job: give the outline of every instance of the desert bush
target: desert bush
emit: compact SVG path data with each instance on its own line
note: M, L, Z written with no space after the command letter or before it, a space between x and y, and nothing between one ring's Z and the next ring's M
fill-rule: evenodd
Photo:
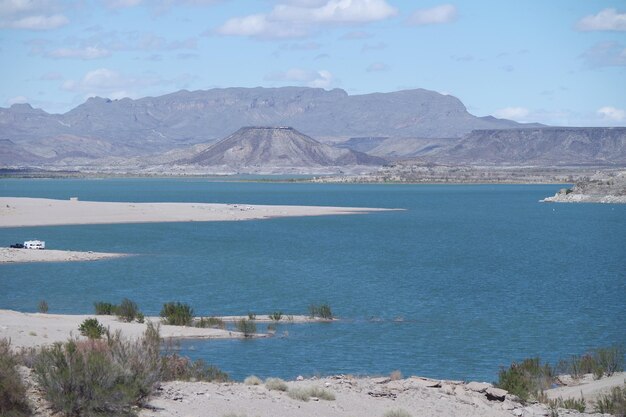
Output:
M557 410L558 408L562 408L576 410L580 412L585 412L586 404L584 399L581 395L581 399L569 398L564 400L563 398L553 399L545 401L551 410Z
M206 318L202 317L194 323L195 327L204 328L214 328L225 329L226 325L224 321L220 318L216 317L210 317Z
M115 315L117 311L117 306L111 303L99 301L94 303L95 313L97 315Z
M384 413L383 417L411 417L410 413L403 409L393 409L395 410L390 410Z
M106 328L101 324L100 324L96 318L88 318L83 321L79 327L79 332L80 330L81 335L88 337L90 339L99 339L106 333Z
M137 304L128 298L124 298L120 304L116 309L116 314L120 320L127 322L132 322L136 318L139 313L139 310Z
M38 304L38 309L39 313L48 313L49 308L48 304L45 300L41 300Z
M557 371L560 373L568 374L577 379L587 374L593 374L595 379L599 379L605 375L610 376L614 373L623 371L624 367L624 348L617 346L595 349L583 355L573 355L569 360L561 360L557 366Z
M330 307L327 303L325 303L318 306L316 305L311 305L309 308L310 317L313 318L318 317L327 320L331 320L333 317L332 311Z
M160 316L165 319L165 322L170 325L190 326L192 322L193 316L193 310L188 304L177 302L169 302L164 305L160 313Z
M541 364L540 358L531 358L523 360L521 363L512 363L509 368L504 368L499 371L499 380L495 385L500 388L504 389L517 396L524 401L526 401L531 398L536 398L541 391L550 387L553 379L553 371L549 364Z
M120 332L108 334L106 339L81 341L71 340L65 343L57 343L50 347L44 347L39 354L34 365L35 378L54 410L62 413L66 416L130 416L135 415L133 407L141 404L153 390L161 374L160 341L157 328L148 322L148 327L142 338L132 341L121 338Z
M607 394L600 395L595 403L595 412L614 415L620 417L626 417L626 384L622 387L613 387L611 391Z
M402 371L396 370L394 371L392 371L389 376L392 381L394 381L401 380L403 376L401 372Z
M300 388L296 388L289 390L288 394L291 398L296 399L302 401L309 401L310 398L314 397L322 400L331 401L335 401L335 395L330 391L321 387L313 386L314 387Z
M251 320L255 320L256 318L256 314L252 312L248 312L248 319Z
M243 333L246 338L250 337L256 333L256 323L253 321L245 319L240 319L235 323L236 327L239 332Z
M10 342L5 339L0 339L0 416L13 417L26 417L32 415L26 398L26 388L17 369L18 359L15 354L11 351Z
M593 353L599 368L601 368L605 375L610 376L616 372L620 372L624 370L624 348L619 346L612 346L612 347L596 349Z
M194 361L186 357L179 356L178 354L170 354L162 356L162 372L161 376L163 381L170 381L174 380L191 381L225 382L229 380L228 375L215 366L209 365L204 361L200 359Z
M265 382L265 387L269 390L283 391L287 391L288 387L284 380L283 380L279 378L267 378Z
M253 375L249 376L244 379L244 384L247 385L260 385L262 384L262 380L259 378Z
M288 396L293 399L306 402L309 401L311 396L306 388L293 388L288 391Z
M282 311L275 311L269 315L269 318L274 321L279 321L281 320L283 315Z

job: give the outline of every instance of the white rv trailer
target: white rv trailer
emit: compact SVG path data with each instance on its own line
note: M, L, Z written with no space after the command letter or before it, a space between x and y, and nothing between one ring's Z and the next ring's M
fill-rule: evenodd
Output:
M45 249L45 241L35 240L24 241L24 248L29 249Z

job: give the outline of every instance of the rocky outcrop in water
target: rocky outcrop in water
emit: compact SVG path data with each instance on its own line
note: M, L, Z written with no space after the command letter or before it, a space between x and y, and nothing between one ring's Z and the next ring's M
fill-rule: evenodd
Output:
M543 199L542 202L557 202L574 203L578 202L597 203L611 203L626 204L626 170L614 173L609 173L603 172L589 177L585 177L576 182L575 186L570 189L566 188L562 189L554 196Z

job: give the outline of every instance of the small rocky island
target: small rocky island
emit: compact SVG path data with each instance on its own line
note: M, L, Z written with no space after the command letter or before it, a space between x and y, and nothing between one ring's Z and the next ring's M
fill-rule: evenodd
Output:
M552 197L545 198L542 202L561 202L572 203L576 202L599 203L617 203L626 204L626 171L617 171L598 173L589 177L584 177L577 181L573 188L562 189Z

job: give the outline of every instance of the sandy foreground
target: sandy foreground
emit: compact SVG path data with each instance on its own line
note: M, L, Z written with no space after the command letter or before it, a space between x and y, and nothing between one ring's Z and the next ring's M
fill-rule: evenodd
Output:
M306 401L290 398L289 393L269 390L263 385L250 386L239 383L170 382L162 384L161 389L149 403L151 408L142 410L140 417L182 416L189 417L211 416L220 417L230 416L245 417L310 417L314 416L335 417L382 417L391 410L404 410L414 417L423 416L440 416L451 417L462 416L521 417L550 416L550 409L544 404L522 404L514 397L488 383L438 380L415 377L397 380L386 377L374 378L358 378L343 375L319 379L315 378L288 382L289 390L313 387L323 388L333 393L336 399L331 401L313 398ZM626 374L622 373L606 384L604 380L587 382L589 386L600 384L613 386L623 384ZM585 414L572 410L559 409L559 416L601 415L597 414ZM587 411L594 410L592 405Z
M129 256L126 254L115 253L87 252L76 251L54 250L18 249L10 248L0 248L0 264L7 263L47 262L61 262L84 261L88 261L108 259Z
M119 321L116 316L90 315L71 315L57 314L25 313L9 310L0 310L0 339L6 338L11 340L11 346L16 349L27 347L50 345L56 342L63 342L72 337L84 338L79 333L78 328L85 319L95 317L101 323L112 331L120 330L124 336L131 338L141 337L147 327L146 323L127 323ZM161 324L160 329L161 338L207 339L242 338L243 334L238 332L220 329L165 325ZM303 323L317 321L306 316L285 316L280 323ZM247 316L224 316L220 318L226 322L233 322L241 318L247 318ZM272 322L268 315L257 315L256 322ZM146 322L160 323L160 317L145 317ZM257 334L256 337L267 337L267 334Z
M379 211L386 211L390 209L307 206L284 206L194 203L139 203L101 202L11 197L0 197L0 227L52 226L57 225L85 224L141 223L152 222L233 221L274 218L281 217L361 214Z

